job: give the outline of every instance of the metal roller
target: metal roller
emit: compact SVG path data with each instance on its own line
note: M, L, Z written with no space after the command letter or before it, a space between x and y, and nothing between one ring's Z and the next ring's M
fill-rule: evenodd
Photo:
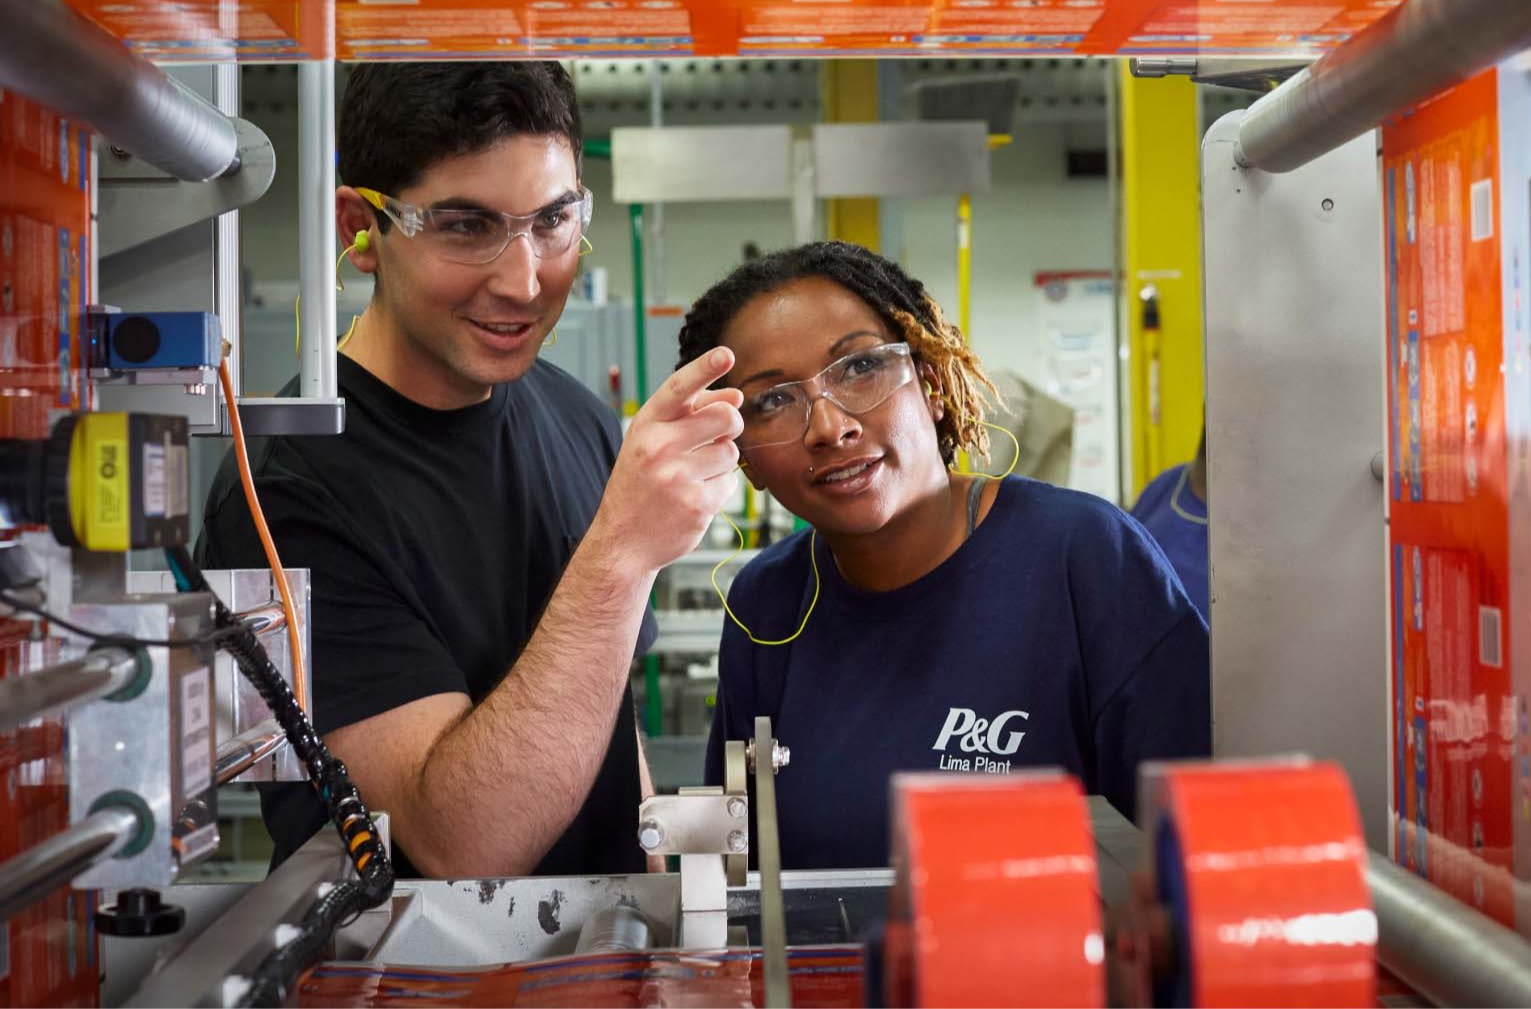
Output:
M1241 166L1279 173L1293 170L1377 126L1386 116L1424 100L1531 45L1531 4L1523 0L1410 0L1252 105L1241 122L1235 156Z

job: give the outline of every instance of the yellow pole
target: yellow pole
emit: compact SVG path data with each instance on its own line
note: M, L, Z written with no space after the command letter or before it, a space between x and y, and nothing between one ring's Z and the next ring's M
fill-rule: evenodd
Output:
M1122 157L1123 297L1127 300L1132 476L1126 495L1129 504L1162 468L1192 459L1200 436L1204 407L1198 112L1195 85L1187 78L1135 79L1123 60L1120 71Z
M868 59L838 59L825 62L822 79L822 105L825 123L876 122L879 118L877 61ZM826 234L831 238L861 245L873 251L880 251L880 225L878 200L874 198L838 198L826 200Z
M970 343L972 263L972 222L971 199L969 193L958 196L957 213L957 276L958 322L964 341ZM964 473L972 472L972 461L968 452L964 451L958 454L958 471Z
M967 193L958 197L957 214L957 282L959 326L965 340L970 342L972 259L972 221L971 198Z

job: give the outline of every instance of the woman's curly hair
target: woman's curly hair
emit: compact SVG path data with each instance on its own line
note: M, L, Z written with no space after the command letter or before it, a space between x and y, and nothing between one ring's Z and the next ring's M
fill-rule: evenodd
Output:
M940 308L921 282L909 276L896 264L861 246L843 242L818 242L780 251L747 262L707 291L692 307L679 334L680 367L718 345L729 323L750 300L798 279L815 276L827 278L859 297L880 316L893 335L909 342L917 362L927 365L935 374L935 384L946 409L936 428L943 461L952 465L959 450L987 456L990 443L984 421L986 407L998 402L998 392L958 328L946 321Z

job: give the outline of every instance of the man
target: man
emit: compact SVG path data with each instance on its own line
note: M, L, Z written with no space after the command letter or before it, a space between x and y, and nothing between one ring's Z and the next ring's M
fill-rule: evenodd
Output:
M728 353L675 374L633 420L624 445L611 410L561 370L536 358L562 311L577 269L588 197L580 185L581 129L571 80L556 63L362 64L350 77L339 118L338 232L356 268L376 277L375 293L339 360L339 386L347 401L346 433L334 438L270 438L252 452L258 491L284 565L312 569L312 675L315 724L373 809L389 812L399 874L444 877L631 872L645 868L633 825L646 779L627 680L634 649L653 637L645 606L657 570L692 549L734 488L739 394L706 390L733 362ZM266 567L231 460L226 459L208 499L201 557L211 567ZM262 808L281 860L323 825L323 810L308 785L267 788Z
M1209 605L1208 518L1206 480L1205 433L1204 430L1195 457L1190 463L1173 467L1158 476L1145 489L1131 511L1160 545L1180 578L1187 593L1204 620L1210 619Z

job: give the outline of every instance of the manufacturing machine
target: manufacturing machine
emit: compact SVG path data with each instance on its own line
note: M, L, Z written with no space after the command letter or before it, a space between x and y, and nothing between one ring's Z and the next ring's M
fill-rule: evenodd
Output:
M374 816L308 724L308 572L283 569L273 543L265 570L200 572L187 554L203 435L330 434L345 423L335 388L333 59L377 57L383 25L409 25L439 51L471 45L420 13L373 15L348 2L207 4L158 5L174 25L148 28L133 5L31 0L0 5L0 523L0 772L0 999L11 1004L451 1004L1088 1005L1531 1004L1531 728L1527 727L1531 497L1531 308L1531 64L1531 7L1519 0L1350 3L1334 33L1306 40L1328 54L1208 134L1204 150L1216 760L1143 767L1136 826L1061 773L902 776L893 781L891 870L782 872L775 829L775 778L793 767L764 718L750 744L729 744L725 786L651 797L633 814L633 842L672 870L633 877L395 880L383 814ZM242 396L237 264L214 256L207 289L188 295L177 272L122 269L140 248L174 249L193 232L223 250L237 247L237 210L263 194L276 172L272 144L231 101L232 58L300 58L301 397ZM1013 18L1080 18L1082 35L956 33L981 2L930 5L924 36L885 33L893 51L1152 51L1140 71L1271 86L1296 65L1229 66L1194 51L1232 4L1012 3ZM321 791L335 823L259 884L188 883L183 877L218 846L217 786L232 781L308 781ZM744 34L745 15L790 4L662 0L616 51L755 54L808 36ZM770 168L806 231L814 225L806 159ZM196 53L220 65L172 79L141 51ZM607 37L568 29L526 52L569 53ZM571 3L508 4L532 31ZM1319 371L1326 398L1275 396ZM1321 439L1333 451L1296 465L1288 450ZM149 45L143 33L180 31L179 45ZM782 130L782 159L812 152ZM591 19L636 4L589 2ZM683 16L692 35L655 28Z

